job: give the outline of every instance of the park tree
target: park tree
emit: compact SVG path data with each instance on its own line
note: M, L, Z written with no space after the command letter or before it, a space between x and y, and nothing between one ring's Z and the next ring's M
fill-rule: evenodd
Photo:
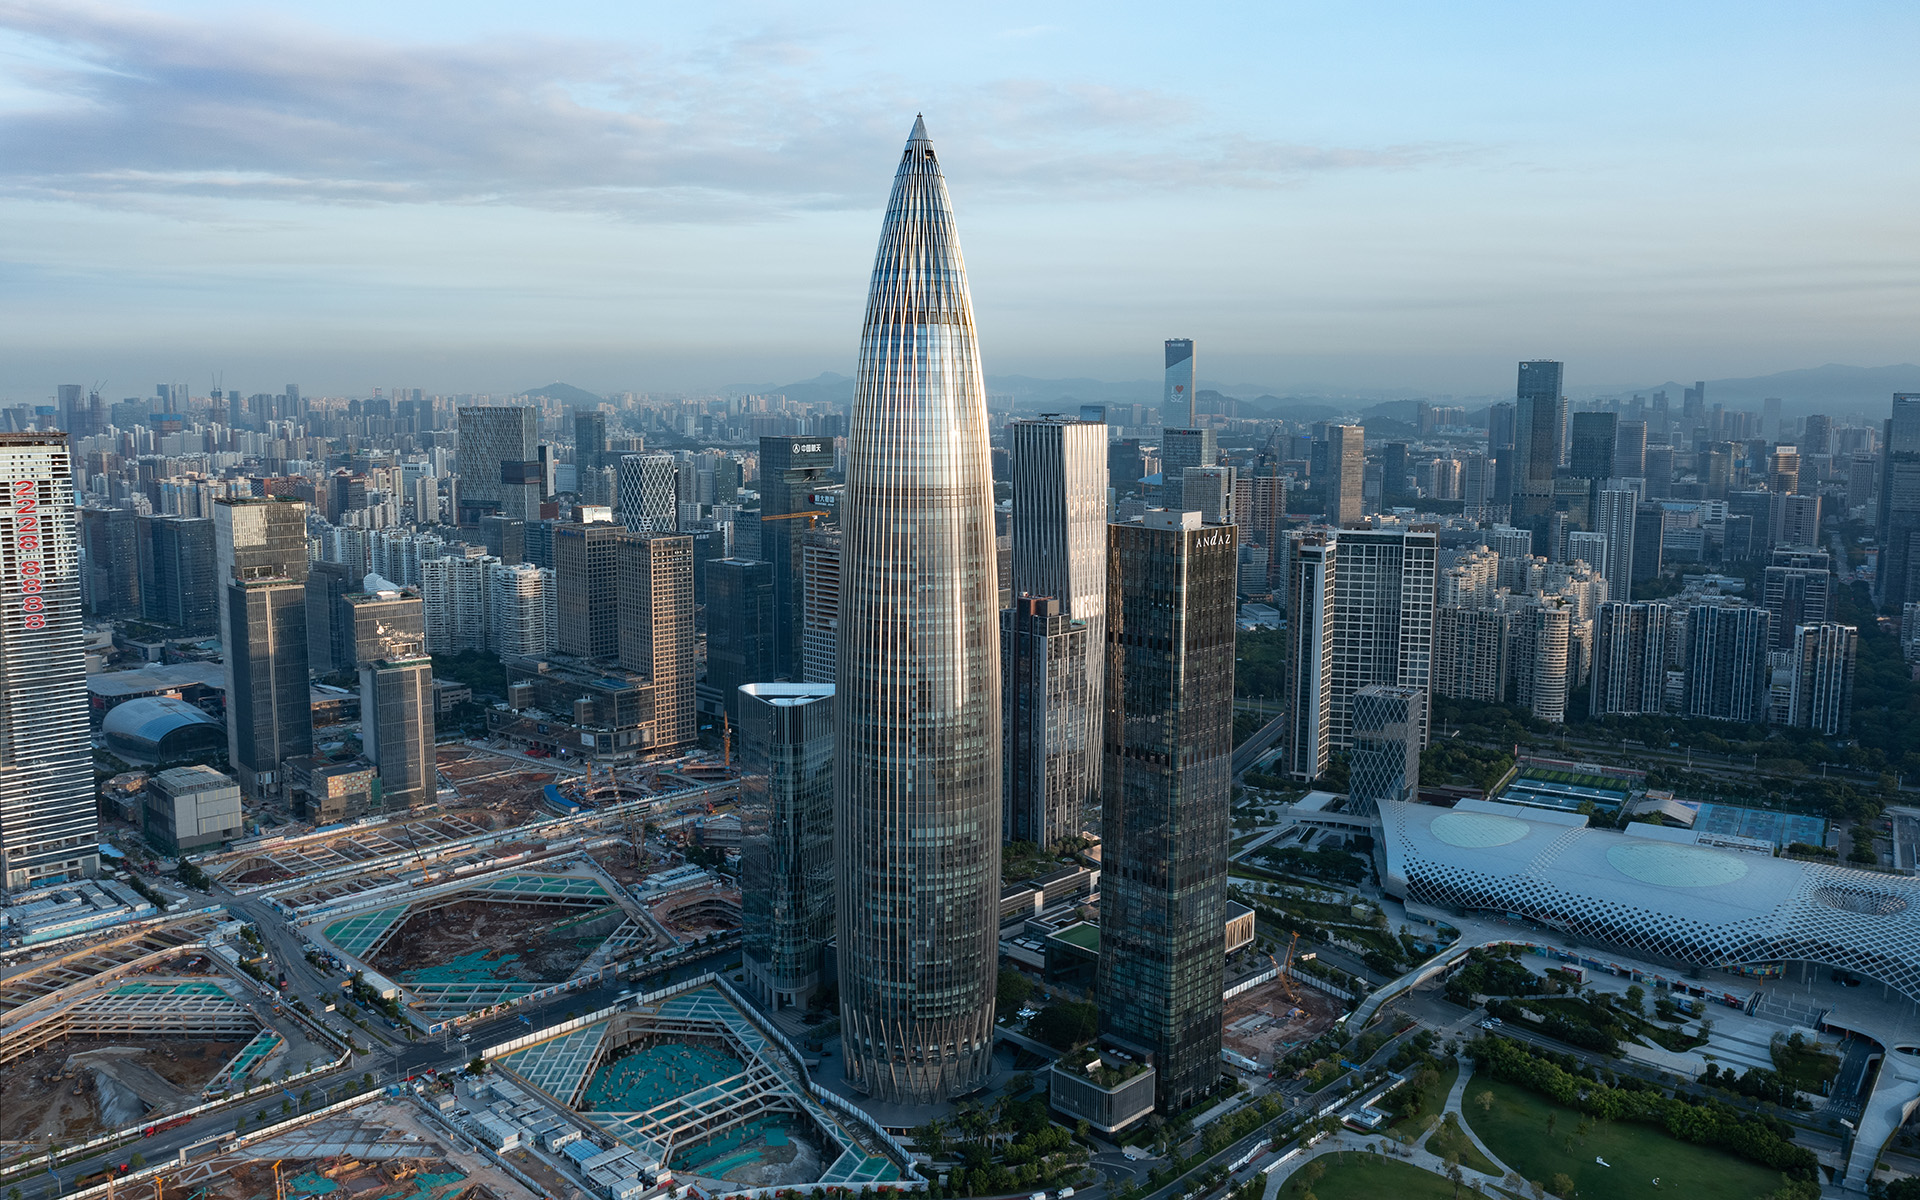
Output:
M1493 1093L1489 1090L1483 1089L1475 1095L1474 1101L1484 1114L1489 1113L1494 1102Z
M1575 1186L1572 1178L1564 1173L1556 1173L1550 1178L1549 1185L1551 1192L1563 1198L1569 1198L1573 1196Z

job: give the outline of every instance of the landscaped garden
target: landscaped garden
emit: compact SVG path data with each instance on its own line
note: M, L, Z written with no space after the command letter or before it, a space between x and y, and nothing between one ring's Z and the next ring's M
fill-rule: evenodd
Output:
M1463 1106L1468 1124L1491 1151L1527 1179L1549 1183L1556 1174L1571 1178L1580 1200L1643 1199L1652 1194L1670 1194L1692 1200L1757 1200L1781 1187L1782 1174L1711 1147L1684 1143L1648 1126L1592 1118L1512 1084L1476 1075L1469 1085Z
M1316 1158L1295 1172L1281 1192L1281 1197L1311 1195L1320 1200L1377 1200L1381 1197L1391 1197L1395 1200L1454 1200L1458 1189L1447 1179L1401 1161L1371 1152L1341 1152Z

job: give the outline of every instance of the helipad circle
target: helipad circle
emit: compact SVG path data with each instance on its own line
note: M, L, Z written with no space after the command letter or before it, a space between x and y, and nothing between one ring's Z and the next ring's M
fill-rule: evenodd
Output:
M1649 841L1620 843L1609 848L1606 855L1610 864L1623 874L1644 883L1670 887L1709 887L1738 881L1748 873L1748 864L1735 854L1701 848L1693 845Z
M1430 827L1435 836L1449 845L1464 848L1489 848L1513 843L1527 836L1531 827L1521 820L1493 814L1450 812L1434 818Z

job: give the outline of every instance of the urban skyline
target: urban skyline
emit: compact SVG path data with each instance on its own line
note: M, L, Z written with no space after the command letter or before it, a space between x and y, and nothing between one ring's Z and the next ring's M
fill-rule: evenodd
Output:
M1512 344L1499 392L1275 402L1207 385L1249 355L1203 220L1163 222L1149 244L1195 280L1143 304L1126 288L1083 290L1051 320L988 325L975 301L1032 305L1032 264L970 271L958 227L980 207L993 245L1052 134L1009 148L1005 110L980 111L944 162L922 116L847 176L831 173L833 104L806 115L823 158L782 185L817 189L798 206L715 157L758 94L748 88L666 167L622 153L644 104L611 95L613 40L592 84L551 100L549 188L479 199L452 149L426 196L397 124L387 198L342 175L336 206L416 214L461 207L680 227L691 243L728 221L749 253L770 219L790 224L792 255L762 254L764 289L740 288L720 258L706 284L738 291L734 324L678 348L730 371L747 321L823 248L814 217L873 208L891 161L850 376L758 389L593 392L558 381L527 393L445 390L472 362L346 394L283 358L267 384L190 383L159 362L139 388L56 382L46 403L0 403L0 934L7 1012L13 1200L140 1192L320 1174L357 1195L367 1172L442 1181L481 1173L495 1200L577 1191L602 1200L761 1191L1084 1200L1369 1190L1355 1157L1423 1120L1434 1138L1398 1157L1392 1187L1464 1188L1469 1167L1518 1192L1577 1196L1633 1152L1679 1183L1714 1175L1778 1198L1861 1191L1884 1164L1920 1183L1920 1061L1903 1054L1920 1017L1920 769L1903 724L1920 701L1920 384L1884 371L1859 403L1701 379L1724 350L1678 321L1645 355L1687 343L1690 382L1603 389L1605 307L1590 338L1510 317L1450 361ZM1206 158L1167 133L1202 118L1131 96L1076 96L1134 114L1093 129L1030 219L1077 199L1091 228L1117 208L1093 186ZM1188 188L1298 198L1399 171L1410 195L1453 168L1411 145L1401 161L1277 162L1280 129L1232 142L1240 166L1195 174ZM1085 354L1091 327L1154 365L1142 386L989 377L986 352ZM0 35L98 60L125 14L43 12L30 0L0 13ZM1556 1044L1584 1055L1604 1148L1526 1133L1562 1094L1544 1055ZM113 44L154 43L152 127L166 130L199 13L169 13ZM73 1042L174 1059L129 1115ZM614 110L589 205L567 178L569 120ZM1372 354L1415 354L1438 323L1410 287ZM25 171L42 188L91 152L99 113ZM839 311L843 262L762 349ZM607 352L570 298L548 301L577 365ZM476 108L508 113L518 47L500 45ZM1579 256L1532 254L1509 288L1552 292ZM696 303L666 318L632 305L630 349L672 337ZM206 207L313 203L292 183L270 202L245 178ZM359 1146L404 1111L409 1164ZM193 180L128 177L122 197L198 196ZM322 75L341 45L320 41L287 79ZM314 137L281 128L283 182ZM70 179L61 206L99 207L97 183ZM72 63L41 63L34 87L58 93ZM1170 52L1216 17L1171 22ZM1357 289L1393 277L1350 258ZM1284 296L1246 308L1284 322Z

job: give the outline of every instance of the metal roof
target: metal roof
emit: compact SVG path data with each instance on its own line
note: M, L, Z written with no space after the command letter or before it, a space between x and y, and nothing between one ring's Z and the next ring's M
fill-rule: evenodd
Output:
M1661 959L1719 968L1788 960L1809 961L1860 972L1920 1001L1920 879L1702 846L1692 830L1634 824L1625 831L1589 828L1584 817L1485 801L1464 801L1454 809L1387 801L1379 806L1387 890L1428 905L1504 913Z

